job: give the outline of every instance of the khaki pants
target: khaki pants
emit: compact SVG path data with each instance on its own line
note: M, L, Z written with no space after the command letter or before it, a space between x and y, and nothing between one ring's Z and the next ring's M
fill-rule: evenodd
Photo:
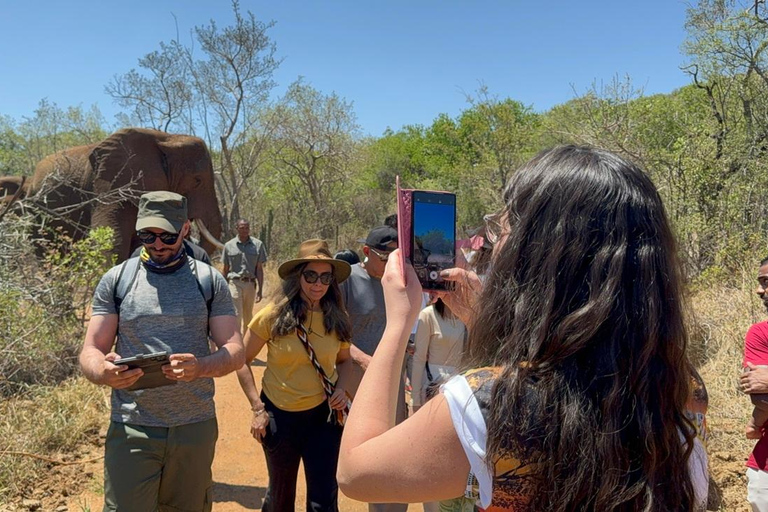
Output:
M245 333L252 318L255 298L255 294L256 282L246 281L232 278L229 282L229 289L232 296L238 319L238 323L241 327L241 332Z
M167 512L189 511L208 512L212 507L211 491L212 487L212 474L211 469L218 432L216 418L207 421L174 427L150 427L112 422L108 431L105 446L105 503L103 511L138 512L156 511Z

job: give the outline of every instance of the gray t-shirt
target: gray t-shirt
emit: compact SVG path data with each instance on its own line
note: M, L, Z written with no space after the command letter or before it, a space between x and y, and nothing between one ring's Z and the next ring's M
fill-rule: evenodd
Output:
M222 263L229 266L229 272L226 277L230 279L235 278L256 278L256 266L267 261L266 251L263 243L258 239L251 236L247 242L242 242L236 237L226 242L222 255Z
M370 276L359 263L351 266L352 270L350 277L340 285L345 304L349 314L352 328L352 343L358 348L367 354L372 356L380 341L386 325L386 315L383 291L381 281Z
M121 304L115 352L122 357L165 351L169 353L191 353L199 358L209 355L207 306L189 264L172 273L162 274L149 272L140 264L136 277ZM204 421L215 417L213 379L201 378L191 382L179 382L173 385L134 391L113 390L111 398L112 411L111 419L117 422L148 426L171 427ZM114 291L121 264L109 270L102 278L94 293L92 315L115 314ZM235 315L233 303L226 282L216 269L212 271L214 290L210 316ZM196 262L200 276L209 271L209 266L201 262ZM126 272L121 279L130 279Z

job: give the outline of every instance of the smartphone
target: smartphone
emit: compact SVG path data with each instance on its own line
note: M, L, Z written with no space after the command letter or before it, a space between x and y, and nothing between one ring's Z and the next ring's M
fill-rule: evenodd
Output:
M414 190L411 195L411 225L412 233L409 256L423 289L432 290L453 290L452 282L445 281L439 276L442 270L455 267L456 259L456 197L453 193Z
M128 369L141 368L144 373L135 383L126 389L129 390L136 390L152 388L176 384L176 381L167 379L162 371L161 367L166 364L171 364L167 352L157 352L148 354L141 354L131 357L119 359L113 362L116 365L127 365Z

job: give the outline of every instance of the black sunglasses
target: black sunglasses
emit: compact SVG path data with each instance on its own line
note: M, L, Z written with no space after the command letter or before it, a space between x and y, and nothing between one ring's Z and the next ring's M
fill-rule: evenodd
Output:
M169 233L165 232L160 234L153 233L148 231L138 231L137 236L143 244L150 244L154 243L157 238L160 238L161 242L166 245L174 245L177 241L180 235L181 234L175 233Z
M330 285L333 281L334 277L332 272L327 272L320 274L312 270L308 270L301 273L307 283L312 284L320 280L321 284L326 285Z

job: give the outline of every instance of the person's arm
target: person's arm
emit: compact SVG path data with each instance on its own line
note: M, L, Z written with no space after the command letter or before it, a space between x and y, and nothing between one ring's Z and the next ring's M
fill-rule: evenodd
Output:
M364 371L367 369L371 361L371 357L360 349L352 341L350 348L350 356L354 363L361 367Z
M256 293L255 302L259 302L262 300L263 292L263 285L264 279L263 264L260 262L256 264L255 273L258 286Z
M340 350L337 355L336 366L338 377L333 395L329 399L329 404L332 409L343 409L347 401L347 391L350 387L351 381L354 377L352 365L354 364L350 356L350 349L346 348Z
M229 259L227 253L226 246L222 252L221 258L222 264L222 274L227 282L229 281L228 275L230 271Z
M763 427L768 420L768 394L761 394L757 395L749 395L754 406L753 410L747 425L746 432L747 439L760 439L762 436Z
M768 330L764 321L751 326L745 337L743 367L741 379L742 389L750 393L750 398L754 406L753 413L748 422L745 432L748 439L759 439L762 435L762 428L768 418L768 392L763 383L764 370L760 366L768 363Z
M116 389L122 389L133 385L144 372L139 368L128 370L127 365L115 365L114 361L119 358L118 354L111 351L114 343L118 325L118 314L113 314L92 316L89 322L82 349L79 358L80 367L85 377L90 381L96 384L109 386Z
M249 402L252 412L252 417L250 431L252 436L260 443L263 437L266 433L266 429L269 419L263 403L260 398L260 394L257 388L251 368L251 363L263 348L267 341L256 334L249 328L246 332L244 337L245 357L245 364L237 370L237 377L240 385Z
M453 426L447 403L442 396L438 396L401 424L394 426L403 356L408 337L421 305L421 289L416 275L411 266L407 265L408 279L407 287L399 268L399 259L395 253L389 259L383 280L388 323L380 343L359 388L343 434L337 476L340 488L345 495L356 500L370 502L421 502L452 498L463 494L470 467Z
M217 315L209 318L209 326L211 338L218 349L211 354L200 358L191 353L176 353L169 356L170 364L165 365L161 368L168 379L189 382L199 378L210 378L223 376L236 370L244 364L244 353L241 335L237 327L237 317L230 315Z
M425 370L425 366L428 360L428 355L430 339L430 330L426 320L426 313L422 312L419 317L417 329L414 340L414 353L411 373L412 379L411 383L412 389L412 400L414 412L424 404L425 392L423 388L423 382Z
M762 431L763 427L768 420L768 366L762 365L755 365L748 361L741 375L741 385L743 392L748 393L754 407L746 428L746 437L749 439L760 439L762 436Z

